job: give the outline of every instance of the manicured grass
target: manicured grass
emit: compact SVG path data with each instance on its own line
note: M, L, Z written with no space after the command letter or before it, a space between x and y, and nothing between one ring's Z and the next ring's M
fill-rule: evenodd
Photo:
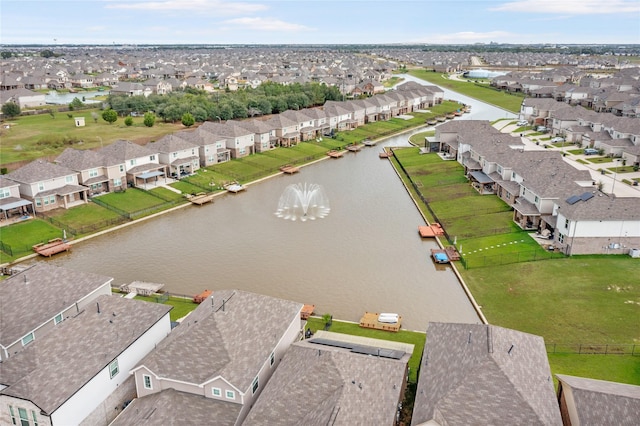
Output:
M163 201L158 198L146 193L145 192L135 188L131 188L126 191L106 194L99 197L101 201L127 213L132 213L140 211L140 210L149 209L163 204Z
M555 260L480 268L461 272L469 287L491 323L543 336L546 342L565 344L572 343L591 344L632 343L640 341L640 309L638 303L640 299L640 262L628 256L574 256Z
M123 221L123 217L116 213L94 203L88 203L69 209L58 209L51 211L48 215L57 221L67 232L70 238L72 233L76 237L85 234L95 232Z
M0 250L0 262L4 263L12 261L22 256L32 253L32 246L36 244L43 243L55 238L62 238L63 234L62 230L38 218L29 219L29 220L0 228L0 240L4 244L9 246L13 252L13 255Z
M430 130L432 131L428 131L417 133L413 135L409 138L409 141L413 144L417 146L423 146L425 142L425 137L433 137L435 134L435 130Z
M151 193L156 194L163 199L170 201L177 201L175 202L183 201L188 202L183 195L162 187L158 187L150 190Z
M409 70L409 74L421 79L428 81L440 87L447 88L468 96L503 108L515 113L519 112L524 95L518 94L513 94L506 92L498 91L485 85L466 82L449 79L443 74L425 70L417 70Z
M178 297L170 296L163 304L171 305L173 308L170 312L170 317L171 321L176 321L184 317L196 308L198 305L189 299ZM135 299L147 301L153 303L158 303L158 296L143 296L137 295Z
M409 382L416 383L418 370L423 351L426 338L426 334L422 333L403 330L396 332L391 332L362 328L357 324L333 320L329 331L333 332L378 339L414 344L414 350L409 362L410 373L409 376ZM309 317L306 328L310 328L314 333L318 330L324 330L324 323L322 319L315 317Z
M115 124L109 124L99 117L96 123L91 114L96 112L99 116L102 112L96 108L68 113L75 117L84 117L86 125L82 127L75 127L75 120L67 118L67 113L57 113L54 119L48 114L18 117L6 122L11 125L10 129L2 129L0 140L0 165L8 163L58 155L65 149L69 147L80 149L92 149L109 144L119 139L123 139L146 142L157 139L169 133L184 129L181 124L162 123L159 119L152 128L142 125L143 117L133 118L135 124L128 127L124 125L124 119L120 116ZM66 139L76 141L72 144L63 142Z
M591 163L596 164L609 163L611 162L611 158L607 157L595 157L591 156L589 157L585 157L585 160Z
M640 385L640 356L622 355L596 355L574 354L548 354L550 366L553 374L563 374L581 377L586 377L635 385Z

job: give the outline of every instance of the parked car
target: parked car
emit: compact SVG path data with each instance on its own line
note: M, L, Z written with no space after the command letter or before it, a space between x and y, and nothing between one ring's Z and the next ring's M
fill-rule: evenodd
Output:
M587 155L597 155L599 152L599 150L591 148L585 148L584 150L584 154Z
M537 132L541 132L544 133L548 131L547 127L543 126L538 126L536 129Z
M520 126L527 126L529 124L527 120L521 120L517 122L517 125Z
M560 137L555 137L550 140L550 143L557 143L564 142L564 138Z

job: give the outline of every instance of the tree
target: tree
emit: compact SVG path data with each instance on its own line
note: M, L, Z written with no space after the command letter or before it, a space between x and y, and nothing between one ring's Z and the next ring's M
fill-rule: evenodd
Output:
M8 118L12 118L16 116L19 116L21 112L20 106L14 102L8 102L3 105L1 109L3 114Z
M151 112L148 112L144 114L144 117L143 122L146 127L153 127L153 126L155 123L155 118L156 120L155 114Z
M83 108L84 104L79 98L75 97L74 97L73 101L69 104L69 109L72 110Z
M12 57L12 52L7 51L3 51L0 53L0 57L3 59L7 59Z
M182 115L181 121L184 126L188 127L192 126L195 122L195 120L192 114L187 112Z
M124 123L127 127L133 125L133 118L130 116L129 116L125 118Z
M112 109L108 109L102 112L102 118L110 124L112 124L117 121L118 116L116 111Z
M55 54L52 50L48 50L48 49L40 52L40 56L45 58L49 58L55 56Z

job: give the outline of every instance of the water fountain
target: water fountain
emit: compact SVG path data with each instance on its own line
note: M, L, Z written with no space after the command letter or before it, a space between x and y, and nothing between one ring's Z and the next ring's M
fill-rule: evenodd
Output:
M275 214L279 217L294 221L299 220L303 221L326 217L330 211L329 202L323 187L317 184L299 183L288 185L285 189L280 198L278 204L278 208Z

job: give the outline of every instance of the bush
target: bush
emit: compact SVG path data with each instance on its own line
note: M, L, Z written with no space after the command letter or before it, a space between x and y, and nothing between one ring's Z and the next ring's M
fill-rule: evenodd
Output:
M3 105L2 106L1 110L4 115L9 118L12 118L16 116L19 116L21 112L20 106L17 104L13 102L8 102Z
M133 118L129 116L125 118L124 123L126 126L130 126L133 125Z

